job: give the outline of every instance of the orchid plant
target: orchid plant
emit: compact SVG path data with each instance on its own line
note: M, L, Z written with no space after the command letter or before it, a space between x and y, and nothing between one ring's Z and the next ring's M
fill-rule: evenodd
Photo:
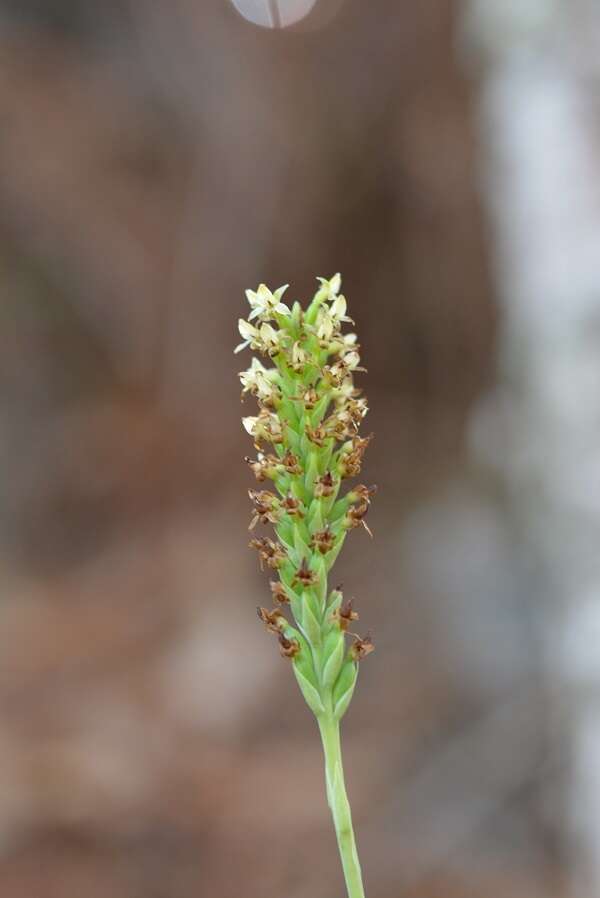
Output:
M349 898L365 898L342 765L339 726L353 696L360 661L373 650L372 639L351 633L358 616L351 599L344 597L340 588L328 590L328 576L349 531L361 527L370 532L365 520L375 488L356 484L340 496L342 482L358 475L371 436L361 437L358 430L367 412L367 401L353 382L355 373L362 371L356 334L342 332L342 325L350 323L338 273L328 280L319 277L320 286L305 312L297 301L290 307L282 301L287 285L272 292L263 284L246 294L251 310L247 319L238 321L243 341L234 352L250 347L272 363L266 366L254 356L249 369L240 373L243 397L249 393L258 400L259 414L243 418L243 426L253 438L257 456L245 459L259 484L272 480L276 492L261 488L248 491L253 507L250 530L261 524L272 525L277 539L254 537L249 544L258 551L261 567L274 572L271 587L273 608L258 607L259 618L278 639L281 654L290 661L302 694L317 720L324 749L327 797L333 818Z

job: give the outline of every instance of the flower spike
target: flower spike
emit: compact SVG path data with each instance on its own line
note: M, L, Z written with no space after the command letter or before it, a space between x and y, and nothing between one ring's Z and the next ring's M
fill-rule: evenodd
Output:
M353 380L362 368L356 333L343 333L345 323L355 324L347 313L347 300L341 293L341 274L319 279L319 288L305 311L297 302L290 307L281 301L287 285L272 292L265 284L245 292L250 308L247 320L239 320L238 328L243 341L234 352L250 347L264 358L253 358L248 369L239 373L243 395L256 398L259 413L243 417L242 425L254 441L258 457L245 459L259 484L270 479L275 490L249 489L253 509L249 529L272 525L276 539L254 536L249 545L257 550L261 567L277 577L269 583L273 608L259 607L256 612L268 631L277 636L280 654L290 662L304 698L317 719L325 752L329 803L333 811L349 898L365 898L341 767L338 724L348 708L356 682L359 664L374 648L370 635L358 637L348 629L359 618L351 599L345 599L339 587L328 592L328 575L350 531L362 527L372 534L365 521L376 488L359 484L342 491L345 481L360 474L364 455L372 437L358 435L369 406Z

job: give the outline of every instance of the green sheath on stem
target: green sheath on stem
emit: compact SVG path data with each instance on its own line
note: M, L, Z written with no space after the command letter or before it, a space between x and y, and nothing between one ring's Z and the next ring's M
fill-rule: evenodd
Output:
M358 663L374 648L370 637L354 637L349 648L345 637L358 615L339 588L329 592L328 575L350 530L361 526L370 533L365 521L374 487L354 486L340 496L342 482L359 474L363 457L371 437L360 437L358 431L368 407L352 377L361 369L356 334L342 332L342 324L349 321L339 273L329 281L319 278L321 284L306 312L296 302L291 309L282 300L286 286L272 292L262 283L256 291L245 291L252 310L247 320L238 321L243 342L235 352L250 346L274 362L267 368L255 357L249 369L240 373L243 391L257 397L260 414L243 418L243 426L254 439L258 458L246 460L259 483L271 479L277 491L249 490L254 509L250 530L260 523L273 525L277 539L253 538L250 545L258 550L261 564L278 573L278 579L270 582L274 608L259 607L258 614L268 630L278 636L281 654L291 660L296 678L305 700L317 718L324 750L328 802L332 813L349 898L365 898L342 767L339 722L350 704L357 677ZM293 625L283 612L289 605ZM273 451L263 451L266 443Z

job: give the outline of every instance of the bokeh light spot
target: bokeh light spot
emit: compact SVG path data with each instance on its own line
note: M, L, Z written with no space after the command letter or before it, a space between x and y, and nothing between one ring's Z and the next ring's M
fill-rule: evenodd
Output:
M302 20L309 14L316 4L316 0L232 0L233 5L244 18L253 23L263 27L272 28L280 28L290 26Z

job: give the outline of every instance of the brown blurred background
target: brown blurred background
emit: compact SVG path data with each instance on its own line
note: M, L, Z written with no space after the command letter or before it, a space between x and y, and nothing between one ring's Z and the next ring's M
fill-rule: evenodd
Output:
M316 276L340 271L364 349L374 440L364 476L380 488L370 519L376 539L355 532L336 569L377 640L343 728L348 778L369 898L593 898L600 894L600 666L595 658L600 632L598 388L600 384L600 198L597 192L599 14L593 3L527 0L318 1L309 16L290 28L257 27L225 0L0 0L0 574L0 895L4 898L334 898L344 890L326 803L317 731L289 672L254 616L267 585L246 545L248 471L239 397L236 320L245 313L244 288L290 282L293 299L312 296Z

